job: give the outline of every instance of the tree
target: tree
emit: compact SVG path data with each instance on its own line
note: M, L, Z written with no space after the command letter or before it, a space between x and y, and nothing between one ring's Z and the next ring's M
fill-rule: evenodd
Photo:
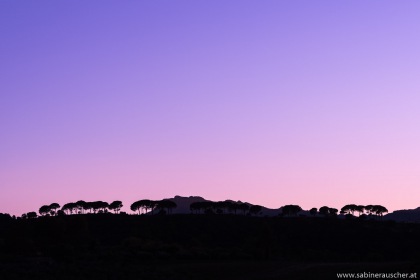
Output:
M109 205L109 209L114 211L114 213L118 213L119 212L123 205L121 201L114 201Z
M17 217L13 216L13 218L10 214L6 213L0 213L0 222L3 221L8 221L12 219L14 219Z
M366 211L368 215L372 215L373 213L372 208L373 210L373 205L369 205L365 206L365 211Z
M58 203L52 203L53 204L49 205L50 213L53 217L56 213L56 210L61 207L60 206Z
M86 203L83 207L84 211L87 211L85 212L89 211L89 213L93 213L94 212L93 207L94 209L93 204L93 202L86 202Z
M27 218L30 219L37 218L37 213L35 212L28 212L26 215Z
M354 215L354 212L357 211L357 205L353 204L348 204L350 205L346 205L341 208L341 212L339 213L348 214Z
M382 217L384 213L387 213L388 212L387 208L383 207L385 206L377 205L373 205L372 209L371 211L376 215Z
M140 202L141 201L137 201L133 203L132 203L130 207L130 209L134 212L138 211L139 216L141 213L140 211L142 206Z
M77 212L83 214L84 214L84 212L88 209L87 206L87 202L83 201L84 200L80 200L75 203L75 204L77 208Z
M342 207L340 213L340 214L344 214L345 215L350 213L350 210L348 206L350 205L346 205Z
M50 213L51 209L49 205L44 205L40 207L39 212L40 215L45 216Z
M312 216L316 216L316 215L318 211L318 209L316 208L311 208L313 209L309 209L311 210L309 211Z
M170 213L171 213L173 208L176 208L177 206L177 204L171 200L167 199L163 199L165 200L158 201L156 202L157 208L162 209L166 209L167 211L165 212Z
M64 213L69 214L71 214L70 205L72 203L67 203L63 205L61 209Z
M109 206L107 202L99 201L95 201L90 203L90 207L92 208L94 213L103 213L107 212L107 210L108 206Z
M94 204L94 209L98 210L98 212L102 213L106 213L107 211L107 209L109 205L107 202L99 201L95 201Z
M62 208L60 209L63 211L68 213L65 214L72 214L75 210L77 214L77 210L78 208L76 204L77 203L73 203L72 202L64 204Z
M358 216L360 217L360 215L364 214L364 211L365 207L361 205L360 205L356 206L356 207L355 211L358 212Z
M140 208L143 209L143 213L145 214L148 213L148 209L153 215L153 211L156 206L156 202L152 200L147 199L143 199L138 201Z
M327 216L329 215L329 207L325 206L324 206L319 209L319 213L322 215Z
M282 213L283 215L288 216L297 216L297 213L303 210L302 209L300 206L296 205L286 205L282 207L281 206Z
M338 209L334 208L326 207L328 206L324 206L320 208L319 211L320 214L326 216L324 217L331 216L336 216L338 212Z
M336 216L338 212L338 209L334 208L329 208L329 215L332 216Z

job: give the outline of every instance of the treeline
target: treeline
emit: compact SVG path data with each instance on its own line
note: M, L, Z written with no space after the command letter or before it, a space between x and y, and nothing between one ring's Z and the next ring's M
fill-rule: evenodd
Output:
M176 203L168 199L160 200L156 201L147 199L143 199L135 202L130 206L130 209L134 212L138 212L139 216L140 214L144 214L150 211L152 215L153 214L155 210L159 210L160 213L171 213L173 208L174 208L178 207Z
M44 205L39 208L38 213L34 212L30 212L22 214L21 218L26 219L37 218L38 216L56 216L78 214L101 214L105 213L124 214L128 214L125 212L119 212L123 206L122 201L114 201L111 203L100 201L88 202L81 200L80 201L67 203L61 207L58 203L53 203L49 205ZM153 200L143 199L145 200L140 200L133 203L130 208L134 212L138 212L138 214L144 214L149 212L152 214L156 211L161 214L171 213L173 208L177 207L176 203L168 199L160 200Z
M126 212L119 212L123 206L122 201L114 201L111 203L100 201L88 202L81 200L80 201L67 203L61 207L58 203L53 203L49 205L44 205L40 207L38 213L34 212L29 212L22 215L21 218L26 219L38 218L38 214L41 216L53 216L79 214L100 214L104 213L127 214ZM325 206L319 208L312 208L308 211L304 211L299 205L287 205L280 207L278 215L287 217L300 216L308 216L306 215L316 216L333 217L339 214L348 218L355 217L356 212L360 218L373 217L381 217L389 211L383 206L379 205L365 205L367 206L353 204L349 204L342 207L340 212L338 209ZM192 214L239 214L251 216L263 215L264 207L247 203L237 202L227 200L217 202L209 201L191 202L189 209ZM133 202L130 207L131 211L139 215L148 213L152 214L171 214L178 205L170 199L156 200L143 199Z
M359 216L364 215L370 215L383 216L384 213L388 213L388 209L383 206L379 205L369 205L365 206L361 205L349 204L341 208L340 214L347 215L351 215L353 216L355 212L357 212Z
M349 204L342 207L339 213L347 217L354 217L354 213L357 212L359 217L363 218L369 216L375 216L382 217L384 213L388 213L388 209L383 206L379 205L369 205L365 206L361 205ZM315 208L309 209L309 213L314 216L318 214L325 216L336 216L338 213L338 209L332 208L326 206L324 206L319 209Z
M53 203L49 205L44 205L39 208L38 212L40 216L56 216L76 214L87 214L108 213L111 211L118 214L123 206L122 201L113 201L112 203L108 203L103 201L88 202L81 200L80 201L67 203L61 207L58 203ZM35 212L30 212L22 214L21 218L26 219L35 218L39 215Z

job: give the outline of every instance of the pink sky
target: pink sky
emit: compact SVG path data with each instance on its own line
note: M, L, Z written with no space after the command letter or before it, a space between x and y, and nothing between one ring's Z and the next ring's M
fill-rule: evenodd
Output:
M276 208L286 204L298 204L304 208L327 206L340 208L346 204L380 204L392 210L420 207L420 72L419 1L368 1L339 2L335 1L208 1L148 1L119 3L111 1L38 1L30 3L3 1L0 6L0 211L18 215L54 202L63 203L80 200L122 200L127 207L136 200L196 195L213 200L234 199Z

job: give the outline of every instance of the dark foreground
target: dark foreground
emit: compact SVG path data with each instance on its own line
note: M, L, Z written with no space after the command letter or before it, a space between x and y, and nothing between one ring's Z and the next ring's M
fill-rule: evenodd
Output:
M48 217L29 220L0 220L0 279L209 279L337 279L337 273L390 272L420 273L420 225L377 221L327 219L319 218L263 218L229 215L193 215L137 216L103 214L99 215L80 215L57 217Z

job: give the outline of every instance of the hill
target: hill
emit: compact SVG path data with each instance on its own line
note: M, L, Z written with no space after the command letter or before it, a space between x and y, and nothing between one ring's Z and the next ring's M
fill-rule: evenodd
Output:
M420 224L403 224L387 221L376 221L356 219L348 220L333 218L312 218L256 217L230 214L226 215L129 215L108 213L61 216L22 220L0 219L0 270L4 279L181 279L309 279L319 274L322 279L336 279L336 272L349 271L401 271L413 271L420 261Z
M384 216L385 221L386 220L393 220L399 222L405 222L420 223L420 207L419 207L415 209L402 210L398 210Z
M189 214L191 213L190 206L192 203L199 202L213 202L213 201L205 199L202 197L198 196L194 196L184 197L176 195L174 198L166 198L176 203L177 207L172 210L173 215L174 214ZM262 208L260 214L259 212L259 216L275 216L280 214L282 210L276 209L272 209L262 206L261 205ZM231 200L227 199L229 200L225 200L226 202L237 203L241 204L244 202L239 201L235 201ZM246 203L249 207L255 205L244 201L245 205Z

